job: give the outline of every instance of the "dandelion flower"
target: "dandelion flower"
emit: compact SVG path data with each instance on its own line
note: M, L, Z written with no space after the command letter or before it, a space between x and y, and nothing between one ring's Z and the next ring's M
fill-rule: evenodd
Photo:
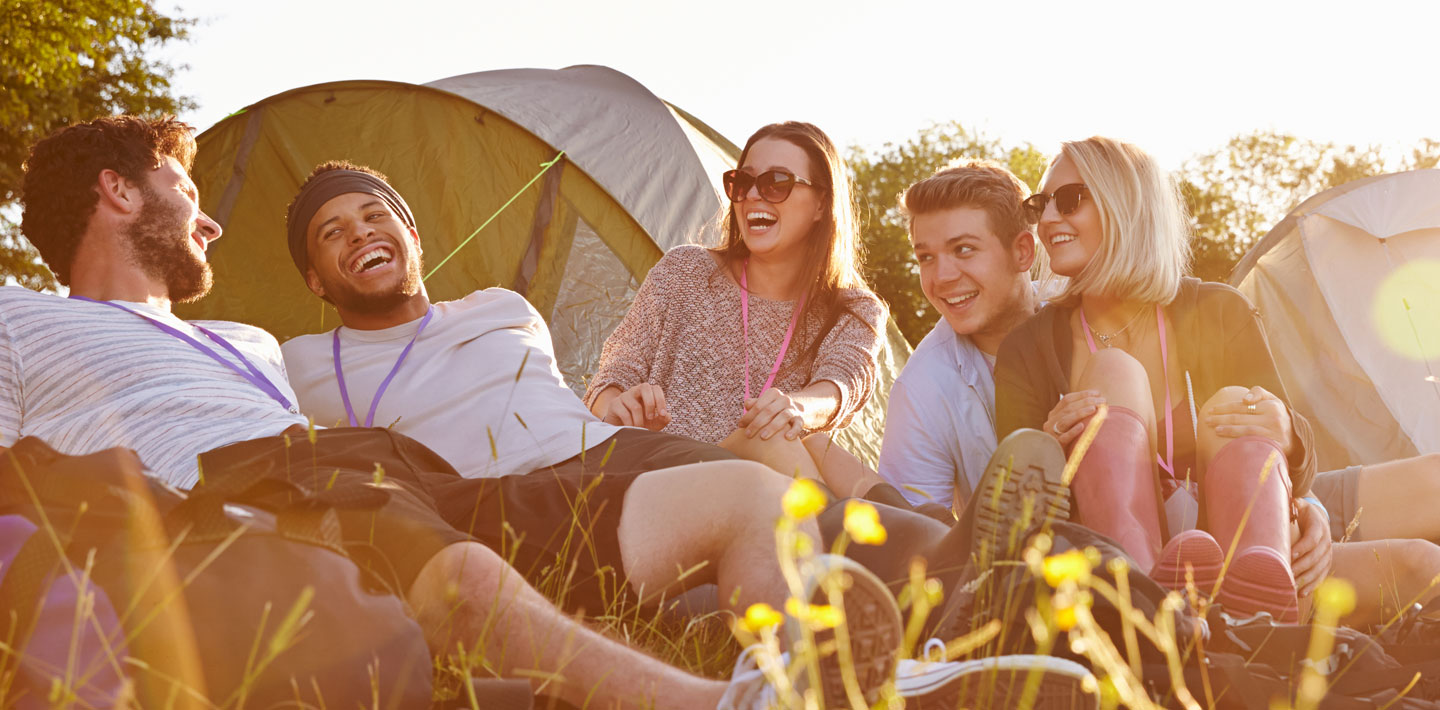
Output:
M1063 553L1046 557L1043 561L1043 575L1047 583L1054 588L1058 588L1063 582L1071 580L1081 583L1088 581L1092 569L1090 561L1083 552L1077 549L1072 549Z
M1077 622L1077 615L1074 605L1062 607L1056 609L1054 615L1056 626L1059 630L1068 631L1076 626Z
M822 510L826 503L826 496L817 484L809 479L796 479L782 497L782 506L786 515L797 520L805 519L813 516Z
M843 620L843 613L839 608L828 605L807 604L793 597L786 601L786 612L791 616L808 625L814 630L833 628L839 625Z
M881 545L887 540L887 532L880 522L877 509L871 504L850 499L846 504L844 518L844 528L857 543L868 545Z
M783 622L783 615L766 603L761 602L750 605L747 609L741 624L750 633L758 633L760 630L778 625Z

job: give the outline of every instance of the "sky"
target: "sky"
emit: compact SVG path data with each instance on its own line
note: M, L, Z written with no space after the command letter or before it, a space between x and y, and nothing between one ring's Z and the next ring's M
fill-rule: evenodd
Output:
M956 121L1010 144L1029 142L1053 154L1061 141L1100 133L1135 142L1172 168L1193 155L1218 149L1235 134L1270 128L1317 140L1380 145L1395 154L1422 137L1440 138L1440 95L1435 90L1440 2L1306 2L1163 0L1140 2L871 1L705 3L689 0L614 2L351 0L347 2L179 0L178 15L199 19L190 42L169 47L164 54L187 67L176 73L175 88L200 104L186 119L203 130L237 109L290 88L342 79L384 79L419 83L487 69L603 64L622 71L739 143L765 123L793 119L819 124L840 145L877 149L887 142L903 142L931 123ZM177 9L173 0L156 0L161 10Z

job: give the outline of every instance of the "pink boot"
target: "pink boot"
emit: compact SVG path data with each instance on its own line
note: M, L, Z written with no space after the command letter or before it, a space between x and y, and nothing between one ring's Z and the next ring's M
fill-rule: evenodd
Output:
M1290 623L1298 621L1297 593L1291 566L1291 506L1290 483L1285 456L1274 440L1248 435L1229 442L1216 454L1205 474L1203 490L1207 506L1208 527L1223 551L1235 550L1221 581L1219 600L1222 605L1241 614L1269 612L1279 621ZM1260 476L1267 460L1274 453L1274 463L1263 481Z
M1164 587L1174 590L1185 590L1187 583L1187 568L1193 575L1195 588L1199 593L1208 597L1216 593L1216 584L1222 568L1224 553L1215 538L1203 530L1191 529L1180 533L1172 538L1161 551L1159 561L1149 575Z
M1137 413L1127 408L1112 406L1085 456L1080 462L1071 487L1076 503L1072 519L1115 540L1135 562L1137 571L1144 573L1153 569L1160 550L1161 528L1152 463L1154 457L1145 423Z

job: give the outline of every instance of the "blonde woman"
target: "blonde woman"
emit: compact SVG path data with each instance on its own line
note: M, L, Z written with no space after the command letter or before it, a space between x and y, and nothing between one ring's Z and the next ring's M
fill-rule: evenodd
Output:
M1285 620L1297 617L1297 588L1291 566L1292 512L1314 477L1313 435L1307 421L1290 407L1258 315L1242 295L1228 286L1186 278L1189 236L1177 189L1152 157L1132 145L1100 137L1064 144L1039 193L1027 200L1055 274L1069 278L1058 298L1010 334L1000 349L996 371L997 435L1002 438L1019 427L1042 428L1069 448L1103 403L1109 411L1073 482L1074 519L1117 540L1143 571L1171 587L1183 584L1186 567L1193 569L1199 589L1212 590L1224 562L1223 550L1235 549L1219 591L1220 601L1237 612L1268 611Z
M723 174L730 205L724 221L724 243L715 249L687 245L670 250L648 274L630 311L605 344L598 370L589 385L585 403L607 422L664 431L715 444L789 474L820 478L829 438L809 435L844 428L872 393L886 309L860 277L860 253L848 174L832 142L820 129L808 123L788 122L764 126L747 140L738 168Z

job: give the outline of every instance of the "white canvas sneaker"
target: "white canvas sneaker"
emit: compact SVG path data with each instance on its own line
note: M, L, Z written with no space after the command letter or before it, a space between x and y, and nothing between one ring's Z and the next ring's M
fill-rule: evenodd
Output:
M897 669L896 690L908 709L931 710L1006 710L1020 706L1027 682L1033 673L1038 675L1038 691L1030 708L1034 710L1097 710L1099 702L1095 678L1083 665L1056 657L1032 655L1009 655L963 662L902 660Z

